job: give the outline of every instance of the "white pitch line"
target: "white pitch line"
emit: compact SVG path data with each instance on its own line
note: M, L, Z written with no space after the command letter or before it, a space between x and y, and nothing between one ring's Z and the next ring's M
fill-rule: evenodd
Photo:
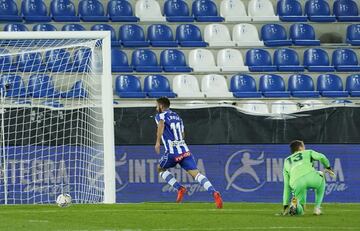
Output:
M33 223L47 223L50 221L46 220L28 220L28 222Z

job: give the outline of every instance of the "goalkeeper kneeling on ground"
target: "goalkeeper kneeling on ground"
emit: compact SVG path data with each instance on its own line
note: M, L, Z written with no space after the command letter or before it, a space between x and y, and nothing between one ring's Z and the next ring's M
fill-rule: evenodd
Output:
M315 202L314 215L321 215L321 205L324 195L326 184L323 171L322 173L314 169L313 165L313 161L316 160L320 161L324 166L327 172L333 177L335 177L335 175L330 167L329 160L322 154L312 150L306 150L303 141L295 140L290 143L291 155L287 157L284 161L283 175L284 177L283 206L284 206L283 215L304 215L304 207L306 203L306 198L307 190L311 188L315 190ZM293 196L289 205L290 195L291 191L294 196Z

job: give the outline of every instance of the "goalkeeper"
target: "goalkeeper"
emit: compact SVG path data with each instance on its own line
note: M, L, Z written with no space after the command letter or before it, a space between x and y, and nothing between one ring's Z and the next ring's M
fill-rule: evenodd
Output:
M321 214L321 205L324 195L326 185L323 172L316 171L313 166L313 161L316 160L320 161L324 166L329 174L334 178L335 175L330 167L329 160L323 154L310 150L306 150L303 141L295 140L290 143L291 155L284 160L283 176L284 176L283 205L284 206L283 215L304 215L304 206L306 203L306 199L307 189L311 188L315 189L315 203L314 214L319 215ZM294 196L291 200L290 206L289 204L290 196L291 191L294 195Z

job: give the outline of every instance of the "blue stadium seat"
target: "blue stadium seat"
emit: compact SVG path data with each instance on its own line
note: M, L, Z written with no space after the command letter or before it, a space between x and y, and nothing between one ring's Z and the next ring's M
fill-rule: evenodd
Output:
M224 21L224 18L220 17L218 14L217 7L215 3L211 0L195 0L192 4L192 13L196 20L196 21L201 22L220 22Z
M67 24L62 27L62 31L84 31L86 30L82 25L78 24Z
M307 21L307 17L303 15L302 8L302 7L299 1L295 0L279 0L277 4L277 13L281 21L292 22L303 22Z
M34 98L44 98L42 97L51 98L57 98L61 97L61 96L60 92L55 89L54 83L52 77L46 74L34 74L29 77L28 89L27 93Z
M79 2L78 9L78 13L82 21L87 22L106 22L110 19L106 16L105 15L104 7L100 1L96 0L82 0Z
M177 27L176 32L176 40L179 42L180 46L187 47L205 47L209 44L203 41L200 29L195 25L189 24L182 24Z
M91 61L92 53L90 48L79 48L81 49L77 49L74 53L74 57L73 66L71 71L83 72L87 72L88 71L91 64Z
M0 0L0 22L3 21L22 21L22 17L18 15L18 8L16 2L13 0Z
M146 92L148 97L152 98L165 97L172 98L176 97L176 94L171 90L169 82L167 78L161 75L150 75L145 78L144 83L144 92Z
M294 72L304 71L304 66L300 65L299 57L296 51L292 49L286 48L280 48L282 49L277 49L274 53L274 63L277 67L278 71L291 71L289 72L296 71Z
M267 24L261 27L261 38L266 46L272 47L275 46L288 46L292 45L292 44L291 40L288 40L287 37L286 31L284 27L278 24Z
M176 49L168 49L163 51L162 50L160 57L160 64L163 68L165 72L191 72L192 70L186 63L186 59L184 54L183 52Z
M91 31L110 31L111 33L111 42L112 46L119 46L122 44L117 40L116 35L116 33L114 28L110 25L106 24L96 24L91 27Z
M337 0L334 2L333 9L334 15L336 16L337 20L337 21L344 22L355 22L360 21L360 15L359 17L358 7L355 1L349 0Z
M111 55L112 65L112 72L132 72L133 70L133 68L129 66L127 55L122 51L119 49L113 48L111 51L112 57Z
M179 45L178 44L174 39L173 33L170 27L166 25L162 24L154 24L148 27L147 35L147 38L150 42L151 46L156 47L176 47Z
M308 17L309 20L315 22L335 22L337 18L333 15L331 15L331 12L330 7L327 1L325 0L308 0L305 4L305 13Z
M14 74L2 74L0 78L0 85L3 90L4 88L5 96L6 97L24 97L27 95L26 92L26 88L22 78L21 77L21 76Z
M304 51L304 59L303 64L308 71L313 72L332 72L335 70L333 66L330 66L329 56L325 50L318 48L311 48Z
M185 1L183 0L166 0L164 4L164 13L168 22L193 22L195 17L191 16L190 17L190 12L189 7Z
M268 51L261 49L251 49L247 51L246 56L246 66L248 66L249 70L253 72L257 72L258 71L262 72L271 71L276 71L276 66L272 65L271 57Z
M50 24L38 24L34 25L32 30L35 31L57 31L56 27L54 25Z
M309 24L305 24L299 23L301 24L293 24L290 28L290 34L289 36L292 41L294 45L303 46L319 46L320 44L320 40L317 40L315 34L314 28L310 25Z
M50 22L52 17L48 16L47 7L43 0L24 0L22 1L21 10L22 14L25 21L30 22Z
M135 24L125 24L127 25L122 25L119 30L119 39L124 47L148 47L150 42L145 40L145 35L143 29L139 26Z
M14 23L16 24L9 24L5 25L3 31L13 32L22 31L28 31L28 29L24 24L18 23Z
M147 49L137 49L139 50L135 50L132 54L132 65L137 72L161 72L162 68L158 65L156 54L152 51Z
M349 49L338 49L334 51L332 55L332 65L335 67L336 71L360 71L360 67L358 61L357 55L356 54L353 50Z
M111 0L108 2L107 9L107 13L112 22L136 22L140 19L135 16L134 15L132 7L130 3L126 0Z
M82 80L77 80L72 87L66 92L61 93L61 97L64 98L86 98L88 96L88 92L86 90L84 86L84 84Z
M285 91L285 84L283 79L281 76L273 74L268 74L270 75L262 75L260 78L259 87L259 91L266 97L274 97L278 98L279 97L290 97L290 92Z
M20 70L26 72L30 72L43 71L45 70L45 66L42 63L42 56L40 52L32 52L31 51L24 53L20 53L17 57L15 66Z
M314 90L316 89L315 88L313 80L310 76L303 74L294 74L289 77L288 84L288 90L294 98L295 97L304 98L315 97L319 97L319 92Z
M58 72L63 72L68 70L72 67L69 66L71 65L70 60L70 53L64 49L52 49L54 50L50 50L46 51L45 56L45 60L47 67L47 68L49 71Z
M344 91L343 90L343 85L342 81L340 77L334 74L320 74L317 80L317 89L323 97L347 97L349 93Z
M144 98L146 97L146 93L142 91L141 86L140 80L135 76L133 75L118 75L117 77L116 75L115 86L115 91L118 96L122 98Z
M74 3L70 0L52 0L50 6L50 16L51 14L53 20L57 22L76 22L80 21L80 17L76 15L76 12Z
M346 82L346 91L348 91L351 97L360 97L360 75L358 74L354 74L349 76L348 75Z
M4 48L0 48L0 73L2 73L10 71L12 67L12 56L10 54L9 50L8 50Z
M253 77L250 76L245 74L236 74L238 75L234 75L231 79L230 86L230 92L232 92L234 97L239 98L261 98L262 96L261 92L258 92L256 87L256 83Z
M352 24L354 25L349 25L347 28L347 32L346 39L347 43L348 43L355 46L359 46L360 44L360 24Z

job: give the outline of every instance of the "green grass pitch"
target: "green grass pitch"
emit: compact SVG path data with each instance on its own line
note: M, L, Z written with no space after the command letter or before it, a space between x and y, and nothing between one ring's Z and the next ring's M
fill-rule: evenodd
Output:
M156 231L175 230L230 230L348 230L360 230L360 204L324 204L323 209L324 214L320 216L312 215L313 205L308 205L306 216L298 217L284 217L274 215L281 210L281 204L239 203L225 203L222 210L215 209L213 203L185 203L181 204L163 203L143 203L137 204L95 205L73 205L67 208L60 208L55 205L12 205L0 207L0 231L8 230L15 231L25 230L29 231L54 230L60 231L71 230L83 231L88 230L105 231L122 230L126 231L137 230L152 230Z

